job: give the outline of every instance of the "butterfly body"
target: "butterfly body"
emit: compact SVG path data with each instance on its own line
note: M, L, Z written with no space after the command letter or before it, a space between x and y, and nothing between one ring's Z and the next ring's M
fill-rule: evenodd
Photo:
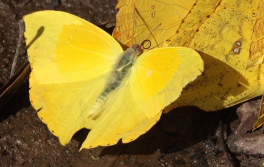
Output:
M137 51L140 49L137 47L133 47L129 48L121 54L120 58L117 62L116 67L115 65L111 74L108 82L104 90L99 96L96 100L91 110L91 112L89 116L89 118L93 118L97 117L106 101L108 97L109 93L117 88L130 71L131 68L134 63L141 52L142 51Z

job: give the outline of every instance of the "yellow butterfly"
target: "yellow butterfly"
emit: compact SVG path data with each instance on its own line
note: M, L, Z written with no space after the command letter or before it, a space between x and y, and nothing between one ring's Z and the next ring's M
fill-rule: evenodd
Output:
M62 145L68 144L75 132L83 128L91 129L81 148L89 148L116 144L121 138L124 143L132 141L149 130L159 119L164 108L179 97L183 87L200 75L203 70L203 62L198 53L191 49L182 47L170 47L159 48L144 52L140 55L141 50L137 45L124 51L116 40L101 29L90 23L78 17L65 12L53 11L41 11L24 16L26 28L25 36L28 47L29 60L32 70L30 81L30 99L33 106L37 110L39 110L38 115L43 122L46 123L49 129L54 135L58 137Z

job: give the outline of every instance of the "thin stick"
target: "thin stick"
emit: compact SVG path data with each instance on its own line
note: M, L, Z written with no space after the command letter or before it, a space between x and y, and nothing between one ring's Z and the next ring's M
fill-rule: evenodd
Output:
M263 126L264 122L264 94L263 94L261 99L260 102L259 113L258 118L253 127L252 131L254 131L262 126Z
M135 28L136 24L135 26L136 22L135 20L136 20L135 16L136 18L135 9L133 13L133 19L134 17L133 21L133 25L132 34L132 45L136 44L135 43L134 38L135 40Z
M23 37L23 34L25 30L25 28L24 23L22 18L20 21L19 19L19 34L18 41L16 49L14 58L11 69L10 78L15 74L15 68L17 63L18 55L19 57L19 52L21 45Z
M140 14L137 8L136 7L134 8L136 12L141 19L144 23L151 34L151 35L155 41L158 47L159 47L159 45L156 39L148 25L144 19ZM161 24L158 25L158 26L159 27ZM155 27L155 29L156 29L156 28ZM134 33L134 32L133 31L133 33Z

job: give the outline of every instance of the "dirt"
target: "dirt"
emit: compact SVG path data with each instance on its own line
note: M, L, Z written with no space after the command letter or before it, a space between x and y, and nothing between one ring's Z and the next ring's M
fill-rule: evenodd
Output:
M87 133L85 130L78 132L67 146L60 145L58 139L50 133L45 124L42 123L37 116L36 111L30 106L28 91L28 82L25 82L4 107L0 111L0 166L87 166L91 167L106 166L134 166L138 167L161 166L264 166L263 145L261 141L263 140L262 129L255 132L250 132L250 127L252 127L257 117L257 110L259 102L257 98L247 103L216 112L208 113L193 107L178 108L172 111L168 114L164 114L159 122L148 132L133 142L126 144L118 143L117 145L108 147L100 147L92 149L79 151L79 147ZM18 22L24 15L34 11L50 9L51 10L60 10L72 13L103 27L111 33L112 28L106 28L106 23L114 23L115 19L116 9L115 11L116 0L106 0L90 1L76 0L72 1L62 0L0 0L0 88L9 81L11 68L13 62L19 34ZM16 72L27 61L25 44L23 43L19 51L18 61L16 67Z

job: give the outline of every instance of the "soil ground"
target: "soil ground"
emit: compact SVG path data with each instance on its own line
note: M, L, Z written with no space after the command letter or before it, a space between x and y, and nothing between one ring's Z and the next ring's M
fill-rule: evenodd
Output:
M60 145L58 139L50 133L45 124L40 121L35 110L30 105L28 92L29 88L28 81L26 81L0 111L0 166L87 166L91 167L110 166L152 167L159 166L253 166L264 166L264 157L262 151L264 148L261 144L257 145L256 141L263 139L262 131L250 133L248 129L252 126L257 116L257 111L253 115L253 110L256 111L259 102L258 97L245 105L240 105L216 112L208 113L193 107L178 108L172 111L168 114L164 114L161 119L150 131L143 135L135 141L127 144L118 143L117 145L108 147L100 147L92 149L79 151L80 145L88 131L80 131L73 138L70 144L66 146ZM105 23L113 23L115 20L116 9L115 11L116 0L106 0L90 1L76 0L72 1L62 0L0 0L0 88L9 81L11 68L14 58L18 37L18 21L26 14L40 10L60 10L75 14L104 28ZM16 67L17 71L27 60L25 43L20 49ZM239 143L248 142L249 146L255 145L257 148L252 149L239 145ZM237 116L238 107L241 115ZM110 33L112 29L107 29ZM250 114L245 117L245 113Z

